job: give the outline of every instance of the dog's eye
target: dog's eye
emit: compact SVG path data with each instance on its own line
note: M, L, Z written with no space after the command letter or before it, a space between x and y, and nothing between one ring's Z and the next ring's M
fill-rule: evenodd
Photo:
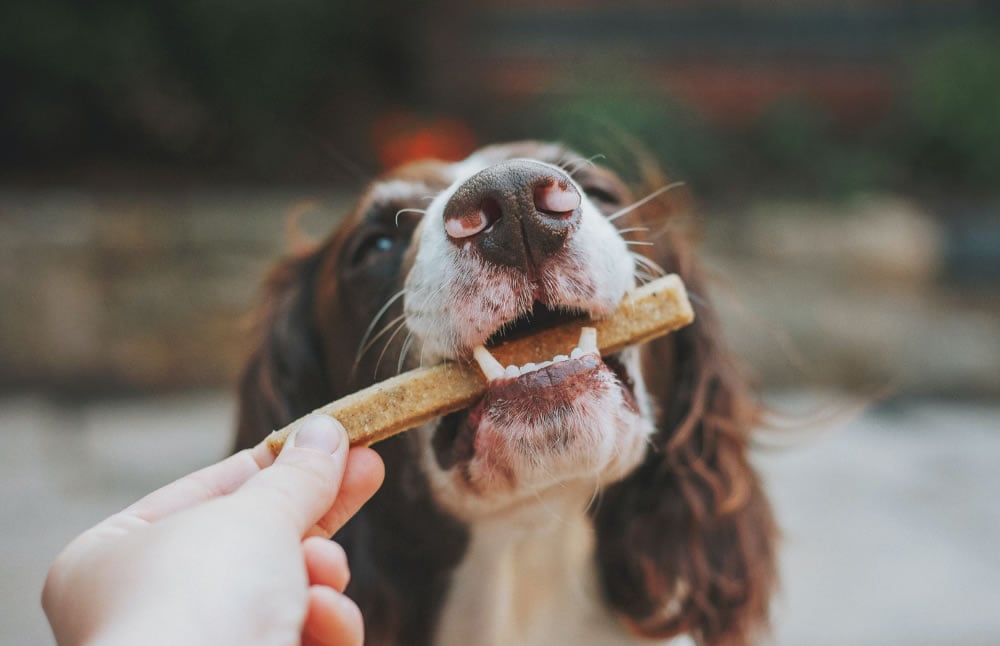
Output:
M382 233L375 233L364 238L357 246L352 259L354 264L358 264L370 258L391 250L396 245L396 239L389 235Z

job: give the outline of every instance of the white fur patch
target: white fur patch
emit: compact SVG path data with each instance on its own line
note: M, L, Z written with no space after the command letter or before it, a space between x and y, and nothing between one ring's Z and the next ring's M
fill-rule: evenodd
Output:
M594 538L592 525L584 513L588 495L584 488L570 486L546 498L544 503L516 509L473 526L468 551L459 569L455 572L434 639L435 646L550 646L554 644L571 644L575 646L624 646L638 643L602 602L594 564ZM642 643L682 646L694 645L687 636L666 641Z

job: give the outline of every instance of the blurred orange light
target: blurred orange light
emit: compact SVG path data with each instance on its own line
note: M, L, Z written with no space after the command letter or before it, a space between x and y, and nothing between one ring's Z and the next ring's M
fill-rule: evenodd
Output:
M471 129L464 123L454 118L442 117L424 117L416 114L394 111L385 114L376 119L372 127L373 147L384 170L412 161L430 158L452 161L463 159L475 149L475 137Z

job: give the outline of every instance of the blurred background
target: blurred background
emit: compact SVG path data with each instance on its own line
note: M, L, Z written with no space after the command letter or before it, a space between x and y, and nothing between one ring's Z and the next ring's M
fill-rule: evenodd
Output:
M396 163L425 156L458 159L486 143L526 137L561 140L627 175L635 172L632 143L639 142L688 188L727 333L796 441L781 436L756 455L785 529L785 583L775 617L775 644L1000 644L1000 508L993 497L1000 482L1000 4L983 0L653 0L458 1L351 3L336 0L176 2L37 0L0 5L0 435L0 643L31 644L50 641L37 601L47 563L70 537L143 493L226 453L232 424L232 386L250 339L244 324L263 272L288 246L288 214L302 213L302 228L319 237L331 229L367 180Z

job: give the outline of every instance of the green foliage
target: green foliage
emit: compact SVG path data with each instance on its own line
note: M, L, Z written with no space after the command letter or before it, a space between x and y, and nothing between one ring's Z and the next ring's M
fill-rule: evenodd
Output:
M1000 33L960 32L936 41L913 56L909 62L909 84L903 119L903 143L911 158L911 163L919 176L939 177L995 188L1000 184Z
M564 142L585 154L603 154L609 163L625 167L620 169L633 180L638 176L638 169L634 166L636 150L652 154L659 160L666 160L668 175L696 184L709 185L721 162L720 143L698 116L684 105L667 97L636 96L632 98L584 96L566 101L547 109L542 117L553 137Z
M666 162L668 175L692 183L699 194L745 189L835 196L876 188L955 186L995 192L1000 186L1000 33L954 31L903 58L900 99L884 122L846 129L816 103L793 97L777 101L745 129L711 126L686 104L660 92L666 78L653 82L624 56L598 49L588 58L557 61L534 105L484 105L476 98L455 102L462 88L440 97L426 80L448 75L438 58L414 55L437 17L421 6L402 2L368 3L345 0L111 0L87 3L74 0L33 0L0 4L0 166L20 169L31 162L44 169L54 162L106 157L126 165L131 158L195 166L200 162L253 169L274 178L284 161L297 158L331 130L349 139L356 152L368 144L364 126L383 108L426 110L464 118L484 136L539 135L561 139L588 155L599 154L633 175L637 149ZM903 50L895 44L883 61ZM464 61L453 62L461 79Z
M307 107L316 107L318 97L336 87L334 75L343 82L360 77L378 77L377 71L367 75L375 45L364 39L379 18L379 8L343 0L179 0L168 2L34 0L7 4L0 12L0 91L8 95L0 105L0 140L7 139L8 148L38 152L104 148L114 145L160 153L183 142L192 147L182 152L188 157L211 153L214 147L243 155L300 125Z
M814 166L820 156L830 149L834 136L828 116L818 107L804 101L785 99L772 104L755 123L750 134L750 142L754 147L754 152L774 170L782 172L797 171Z
M813 195L822 194L828 197L845 197L860 192L884 187L896 177L896 165L887 146L876 137L874 142L862 132L846 136L837 131L829 115L820 106L801 100L787 99L773 103L752 126L746 142L752 148L744 155L762 166L757 173L772 177L780 177L784 190L805 191Z

